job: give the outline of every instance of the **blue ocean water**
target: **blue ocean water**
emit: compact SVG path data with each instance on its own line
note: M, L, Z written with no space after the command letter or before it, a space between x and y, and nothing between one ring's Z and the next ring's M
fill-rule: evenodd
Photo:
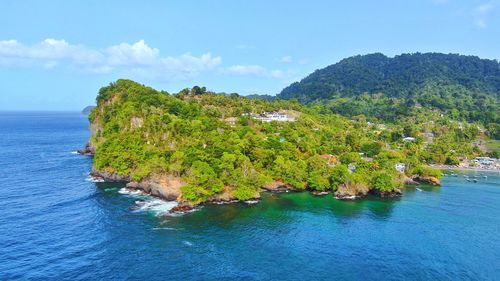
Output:
M0 170L1 186L0 199L0 280L304 280L500 280L500 173L471 173L478 176L478 183L467 182L462 175L444 178L442 187L408 187L401 199L382 200L375 198L353 201L338 201L329 196L318 198L307 193L265 194L261 203L250 207L241 204L206 206L193 213L175 217L162 215L172 204L141 196L121 194L119 184L93 183L87 179L92 159L71 153L84 145L89 136L87 118L77 113L4 113L0 114Z

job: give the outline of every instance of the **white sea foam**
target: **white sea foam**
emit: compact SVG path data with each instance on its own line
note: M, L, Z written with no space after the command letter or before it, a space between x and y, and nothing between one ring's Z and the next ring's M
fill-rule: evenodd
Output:
M136 205L137 207L135 211L142 212L152 212L156 214L157 215L161 215L168 214L170 210L176 206L177 206L177 202L173 201L166 201L159 199L151 197L144 201L136 201Z
M171 230L175 231L177 230L176 228L168 227L156 227L152 229L155 230Z
M96 177L94 177L90 175L88 175L88 178L87 176L86 181L88 181L96 183L100 182L104 182L104 179Z
M335 199L346 200L353 200L357 199L357 196L353 195L352 196L348 196L340 197L335 196Z
M118 193L126 195L144 195L144 193L143 192L139 190L135 190L126 188L121 188L118 192Z

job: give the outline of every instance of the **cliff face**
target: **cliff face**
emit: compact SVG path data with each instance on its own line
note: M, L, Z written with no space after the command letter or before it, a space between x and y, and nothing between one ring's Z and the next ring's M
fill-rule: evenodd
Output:
M148 194L167 200L172 201L181 201L181 189L186 183L179 177L173 175L165 174L152 174L138 182L134 181L128 183L126 186L128 188L141 190Z
M367 196L370 190L367 185L354 184L347 183L340 185L337 190L334 194L336 198L341 199L354 199L363 197Z

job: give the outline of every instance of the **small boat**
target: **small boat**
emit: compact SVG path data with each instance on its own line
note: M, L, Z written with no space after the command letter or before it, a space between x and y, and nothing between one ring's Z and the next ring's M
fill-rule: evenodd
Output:
M421 189L417 187L416 190L422 192L422 189Z
M476 182L479 180L475 179L473 181L474 183L478 183Z

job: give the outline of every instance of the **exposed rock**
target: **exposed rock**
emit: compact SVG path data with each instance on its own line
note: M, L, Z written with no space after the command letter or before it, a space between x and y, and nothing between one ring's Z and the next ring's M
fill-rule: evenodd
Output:
M111 173L98 171L94 169L90 172L90 176L97 180L107 182L129 182L131 178L127 176L123 176L116 173Z
M329 192L327 191L312 191L311 193L316 196L325 196L329 194Z
M357 184L352 184L346 183L341 185L340 185L337 190L334 194L336 199L353 199L365 197L368 193L370 189L366 186Z
M404 178L403 183L406 185L415 185L419 184L418 182L411 178L405 175Z
M144 122L143 118L137 117L132 117L131 120L131 127L134 128L141 128Z
M271 192L279 193L293 191L301 191L281 181L274 181L262 187L265 190Z
M95 153L95 147L91 146L90 143L87 143L84 148L77 151L79 154L84 155L88 155L93 156Z
M152 175L147 177L143 179L139 182L129 182L126 187L129 188L141 190L151 195L170 201L179 200L181 193L181 187L186 184L180 179L182 178L171 175L165 174L158 175Z
M438 178L431 176L414 176L413 179L415 181L421 183L429 184L435 186L441 186L440 181Z
M394 188L393 191L387 192L385 191L381 192L375 189L371 190L370 192L373 194L383 198L394 197L398 196L402 196L402 194L403 194L401 190L397 188Z
M184 213L192 211L195 207L195 206L186 202L183 202L173 208L169 210L169 213Z

